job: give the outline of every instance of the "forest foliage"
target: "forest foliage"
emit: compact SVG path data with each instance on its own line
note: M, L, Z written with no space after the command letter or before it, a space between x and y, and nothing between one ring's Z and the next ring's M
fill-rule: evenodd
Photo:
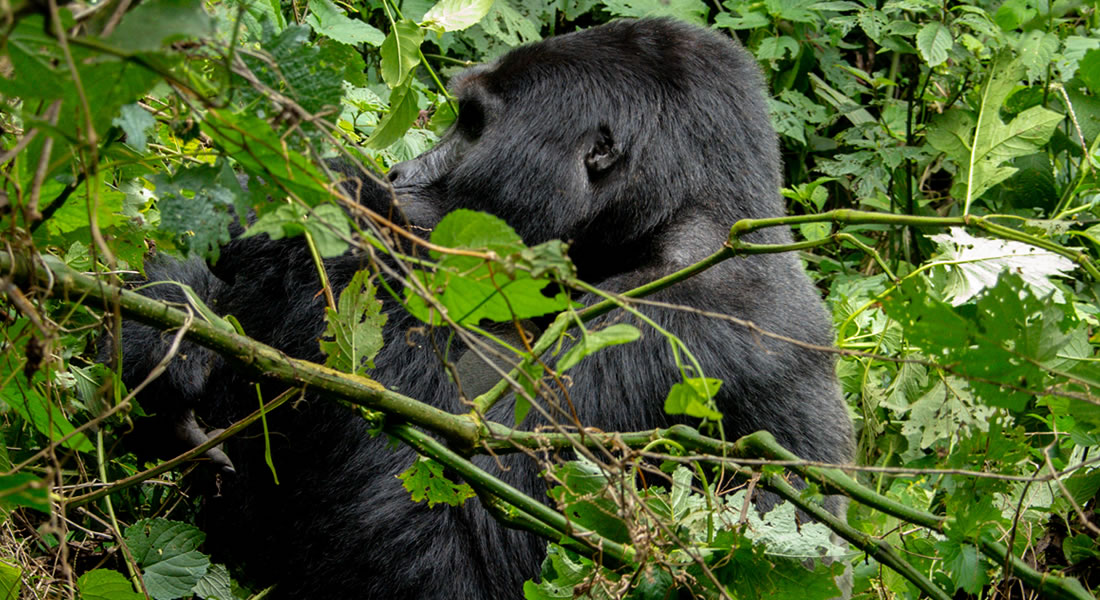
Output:
M549 498L505 498L513 505L548 506L539 519L558 532L567 518L591 537L551 539L542 574L524 586L525 598L836 597L836 575L851 569L853 598L1093 598L1100 583L1100 388L1100 269L1100 19L1096 3L1079 0L415 0L105 0L98 3L8 0L0 4L0 320L0 598L251 598L261 594L236 569L209 557L194 521L202 500L187 491L191 455L159 464L139 462L121 441L140 421L141 403L97 357L96 339L123 316L151 319L156 307L110 291L125 275L139 273L150 250L215 260L236 215L255 214L247 235L304 236L319 261L350 249L387 252L385 241L348 218L326 161L336 156L377 174L430 148L454 120L457 107L445 88L448 76L518 45L617 18L664 15L710 27L737 38L757 58L771 89L770 110L783 147L789 218L737 223L719 259L770 251L799 251L835 318L838 375L856 424L859 468L847 471L799 461L764 436L721 441L710 399L717 382L686 375L669 393L664 410L694 418L700 427L624 433L614 466L583 460L555 464ZM412 265L435 299L408 293L407 308L431 325L464 327L567 310L525 355L533 381L643 333L626 324L595 331L572 328L582 341L545 364L535 361L578 321L566 298L542 295L547 281L582 290L559 242L528 248L500 219L461 210L430 234L436 249ZM401 477L414 502L458 504L496 487L492 478L426 433L455 433L466 420L387 427L379 396L355 392L381 342L375 283L367 272L330 303L325 366L304 374L333 396L363 407L364 419L423 454ZM164 313L160 326L229 353L233 322L200 311ZM740 240L747 231L787 223L798 235L793 246L765 249ZM747 479L789 500L765 515L746 509ZM846 521L821 513L822 491L852 497ZM801 493L785 482L791 472L811 483ZM503 383L473 408L482 409L506 391ZM274 358L269 373L295 381ZM441 324L436 306L462 318ZM637 473L656 464L664 480ZM263 183L241 188L238 172ZM795 508L822 519L804 523Z

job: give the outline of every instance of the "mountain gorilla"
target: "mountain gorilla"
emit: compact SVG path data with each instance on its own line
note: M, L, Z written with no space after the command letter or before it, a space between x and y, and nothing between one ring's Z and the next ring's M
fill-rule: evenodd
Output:
M669 20L618 21L516 49L487 65L472 68L450 81L460 109L456 125L434 150L389 171L398 203L411 224L431 229L446 212L465 207L503 217L530 245L557 238L571 242L570 254L584 280L618 293L690 265L720 248L737 219L782 216L777 140L768 118L761 77L751 57L727 37ZM231 440L224 449L236 472L206 504L210 547L245 566L260 583L277 582L276 597L301 599L386 598L518 598L524 581L538 574L546 541L499 525L476 500L460 508L414 504L396 476L413 462L413 452L370 437L362 419L340 404L309 396L268 415L278 486L264 460L264 436L253 431ZM716 400L729 440L764 428L805 459L843 463L851 459L851 426L827 355L758 335L735 323L664 307L641 306L646 315L684 341L707 374L724 380ZM316 269L302 240L272 241L262 236L228 243L213 272L196 263L152 262L149 278L182 280L196 287L219 313L236 315L246 333L293 356L319 361L324 302ZM736 257L653 296L654 300L732 315L766 330L823 347L831 343L830 320L795 254ZM644 430L677 422L662 410L666 394L681 378L665 337L647 329L640 340L595 353L570 371L569 394L581 423L607 431ZM189 444L202 438L194 416L205 426L222 427L257 408L256 388L209 351L192 347L141 398L147 408L173 424ZM446 331L428 332L384 293L389 319L371 377L397 391L452 412L467 411L437 353L447 342ZM124 375L131 386L164 354L165 336L143 326L126 324ZM546 496L536 463L519 454L502 461L480 456L477 463L538 499ZM325 263L337 293L367 261L361 254L351 253ZM381 215L394 212L390 192L368 185L360 201ZM770 228L751 235L759 243L791 242L786 228ZM500 402L488 417L510 423L512 407ZM263 384L264 399L273 398L284 386ZM156 286L150 294L179 298L168 286ZM614 312L589 327L625 318ZM462 342L451 342L451 353L463 351Z

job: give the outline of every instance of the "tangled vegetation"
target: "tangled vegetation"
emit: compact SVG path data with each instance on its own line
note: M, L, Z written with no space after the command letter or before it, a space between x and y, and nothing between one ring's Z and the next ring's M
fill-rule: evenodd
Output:
M188 471L205 447L165 462L140 463L121 440L141 423L141 401L97 358L96 338L126 317L157 325L231 357L250 356L252 370L357 406L377 430L415 448L423 456L402 476L412 501L455 504L488 496L533 514L550 547L542 575L524 586L525 598L835 598L837 574L851 570L853 598L1093 598L1100 583L1099 457L1100 433L1100 269L1100 19L1096 4L1079 0L724 0L352 0L348 1L108 0L99 3L9 0L0 3L0 320L0 598L252 598L264 593L205 553L195 519L203 500L189 491ZM783 143L790 217L731 223L729 243L702 265L759 252L800 252L835 316L837 371L857 426L858 468L800 462L764 434L721 441L705 389L690 377L670 391L665 411L698 418L699 428L590 434L506 432L511 423L484 424L475 417L509 390L504 382L476 400L469 415L436 414L367 380L377 326L362 298L332 298L326 366L292 361L239 335L229 321L122 292L119 277L140 272L149 250L214 259L235 215L255 212L254 232L306 237L318 256L337 256L353 246L386 253L386 239L347 217L324 159L340 155L378 173L429 148L456 117L444 83L450 74L527 42L615 18L666 15L726 31L756 55L770 84L772 117ZM464 211L433 235L435 254L415 266L440 294L431 300L410 295L408 308L431 322L431 306L453 306L444 288L458 280L489 297L498 291L487 271L585 290L556 244L527 249L496 219ZM645 311L645 301L610 296L602 305L563 314L529 349L523 369L536 380L639 334L627 325L589 332L575 325L603 310ZM499 452L522 446L591 448L585 459L547 464L557 482L546 499L515 494L436 436ZM473 328L482 319L506 320L546 298L522 291L448 326ZM740 239L757 228L790 224L800 239L788 247L755 246ZM746 507L751 486L765 487L789 501L763 515ZM819 508L822 491L852 497L846 523ZM288 399L285 395L211 442L236 434ZM568 355L549 355L562 334L584 338ZM270 185L244 192L233 174L262 175ZM801 492L787 482L792 472L811 484ZM807 561L830 546L834 561ZM799 524L796 509L820 519Z

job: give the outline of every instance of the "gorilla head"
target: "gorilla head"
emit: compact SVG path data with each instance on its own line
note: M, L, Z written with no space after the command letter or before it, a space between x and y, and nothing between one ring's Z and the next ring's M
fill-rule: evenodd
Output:
M449 86L458 99L459 113L455 128L435 149L416 159L393 167L389 175L399 195L422 199L436 212L467 208L491 212L510 223L530 245L556 238L570 241L583 279L594 280L639 266L668 235L668 228L701 220L726 228L738 219L781 215L777 138L768 120L759 72L751 58L728 39L671 20L622 21L515 49L492 64L472 68L452 79ZM710 252L722 241L712 238Z
M568 241L582 279L621 292L686 266L719 249L737 219L780 216L778 144L768 118L760 75L751 58L733 42L712 32L667 20L619 21L517 49L490 64L468 70L450 82L461 108L456 125L434 150L390 170L393 192L368 184L360 202L384 215L400 207L411 224L431 228L447 211L462 208L486 211L505 219L530 245L555 238ZM272 452L281 483L273 485L261 435L235 437L225 446L238 474L208 506L208 541L263 581L277 581L281 598L517 598L524 580L537 574L545 541L502 527L474 500L459 508L413 504L395 476L410 465L412 453L369 437L361 419L340 405L307 395L308 399L270 414ZM678 307L641 306L648 317L692 351L705 375L724 380L715 401L729 439L766 428L804 458L845 463L851 458L851 428L828 355L750 332L742 323L820 346L832 343L829 319L795 255L781 254L731 259L654 296ZM160 274L208 291L208 304L237 317L245 332L295 357L319 361L324 302L315 266L303 242L255 237L237 239L224 248L216 273L180 268ZM665 395L684 376L664 336L648 329L639 340L595 353L569 371L572 414L584 425L612 432L668 426L677 420L663 412ZM385 344L370 375L382 384L446 410L467 411L436 352L442 346L465 350L443 332L427 332L391 298L385 296ZM214 357L211 364L177 363L145 402L162 407L161 414L194 414L206 425L221 428L256 408L253 383ZM127 329L125 380L140 381L154 364L161 338L149 329ZM502 471L495 461L481 456L477 463L537 498L545 497L538 466L519 455ZM325 263L337 293L367 261L351 253ZM764 243L790 241L789 231L774 227L753 236ZM487 417L509 423L512 408L501 402ZM625 316L612 313L588 325L594 329ZM272 398L284 387L267 381L262 395ZM705 318L701 311L727 313L737 321ZM172 380L201 380L202 386L171 387Z

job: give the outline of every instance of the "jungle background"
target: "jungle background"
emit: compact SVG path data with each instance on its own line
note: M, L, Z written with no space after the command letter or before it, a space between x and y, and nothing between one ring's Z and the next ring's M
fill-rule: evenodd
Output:
M614 470L585 460L554 465L562 485L546 501L604 540L611 563L578 540L552 539L542 574L523 587L525 598L835 597L835 575L850 567L853 598L1092 598L1100 581L1098 304L1100 221L1100 19L1095 1L1063 0L409 0L110 0L99 3L7 0L0 2L0 484L0 598L262 598L237 568L205 553L195 520L203 500L188 487L195 453L162 463L140 462L120 440L141 425L141 403L97 357L96 340L105 329L155 310L115 291L121 277L139 275L149 251L214 259L235 215L254 211L256 232L306 238L320 257L339 255L355 243L385 251L385 242L346 218L323 160L350 155L379 173L432 147L456 116L445 86L448 76L518 45L618 18L663 15L710 27L736 38L757 58L771 89L770 109L783 146L789 219L799 242L787 248L749 248L737 235L771 223L742 223L732 229L726 258L753 251L799 251L835 318L838 375L856 423L859 467L846 471L799 461L763 436L739 442L715 439L705 387L689 377L670 393L665 410L697 418L701 426L627 435ZM461 474L464 458L429 440L449 423L388 431L375 396L333 384L331 395L364 408L364 419L424 454L403 476L412 501L459 503L494 485L475 475L441 485L442 465ZM347 342L371 337L368 301L332 299L330 367L367 376L371 349ZM570 286L568 265L560 255L529 254L491 220L470 214L453 217L515 251L483 257ZM233 324L198 310L187 316L177 308L156 324L227 352ZM782 494L790 501L763 516L745 508L745 487L731 485L728 472ZM568 362L637 335L637 331L591 331ZM822 491L853 497L845 522L814 511ZM850 541L833 562L807 561L835 533ZM468 275L468 266L443 253L423 273ZM272 185L251 195L234 187L235 172L266 176ZM666 475L663 485L644 484L634 474L644 462ZM559 511L541 517L551 530L569 529ZM784 485L791 472L811 483L805 492ZM623 508L624 487L646 510ZM798 523L795 506L824 520ZM270 375L292 377L276 363Z

